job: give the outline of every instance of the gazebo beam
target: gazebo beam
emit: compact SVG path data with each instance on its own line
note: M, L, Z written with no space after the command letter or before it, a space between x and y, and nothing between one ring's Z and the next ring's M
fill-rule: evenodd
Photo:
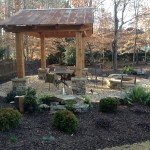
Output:
M55 31L60 31L58 32L65 31L84 31L91 30L92 25L90 24L86 25L59 25L55 26L57 25L52 26L48 25L41 25L43 26L38 25L18 26L14 25L10 26L3 26L4 29L8 32L17 32L19 30L21 32L41 32L46 31L44 32Z
M83 50L82 39L82 33L80 32L76 32L76 77L82 77L82 76L83 62L82 64L83 53L82 48Z
M75 37L76 36L76 32L72 31L60 31L62 32L58 31L50 31L52 32L46 31L41 32L44 33L45 38L62 38L67 37L65 38L70 37ZM35 37L39 38L39 36L40 38L39 33L35 32L23 32L24 34ZM82 36L85 37L91 36L92 34L92 32L88 31L86 31L86 35L85 36L85 32L81 31L82 32Z
M25 76L25 71L24 62L23 47L23 34L21 32L17 32L15 35L16 43L16 54L17 68L17 74L18 78L24 78Z

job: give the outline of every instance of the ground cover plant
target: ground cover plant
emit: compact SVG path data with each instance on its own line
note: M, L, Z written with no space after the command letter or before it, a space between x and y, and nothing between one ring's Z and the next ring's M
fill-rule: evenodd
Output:
M141 103L147 105L149 105L150 107L150 90L148 88L140 87L136 87L127 92L124 99L127 101L129 102L127 103L135 103L136 102Z

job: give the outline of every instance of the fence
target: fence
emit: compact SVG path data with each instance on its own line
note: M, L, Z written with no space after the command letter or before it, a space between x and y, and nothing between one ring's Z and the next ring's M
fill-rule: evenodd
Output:
M15 77L16 77L16 61L14 60L2 60L4 61L0 61L0 83L2 83L11 79ZM40 66L40 60L34 60L32 61L26 61L25 64L25 75L30 75L37 74L37 71Z

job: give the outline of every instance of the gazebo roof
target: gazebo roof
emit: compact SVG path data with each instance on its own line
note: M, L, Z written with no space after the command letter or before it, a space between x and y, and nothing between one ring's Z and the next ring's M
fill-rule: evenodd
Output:
M0 22L0 27L4 28L6 32L22 32L29 35L38 37L41 33L45 35L45 37L74 37L76 32L79 31L79 32L83 32L83 36L90 36L93 32L93 24L94 20L92 8L53 8L49 9L25 9L18 12L17 13L1 23Z

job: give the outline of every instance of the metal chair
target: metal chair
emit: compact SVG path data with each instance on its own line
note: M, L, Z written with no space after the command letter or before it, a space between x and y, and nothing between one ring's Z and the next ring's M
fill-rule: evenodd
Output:
M49 82L47 83L49 83L49 91L50 89L50 85L51 83L54 84L58 89L59 87L60 81L58 79L57 75L53 73L48 73L46 74L45 83Z
M65 85L68 86L67 83L62 80L59 79L57 75L58 74L52 73L48 73L46 74L45 83L49 83L49 91L50 89L50 85L51 83L55 85L57 88L58 89L59 88L59 84L62 83L63 83L65 87Z

